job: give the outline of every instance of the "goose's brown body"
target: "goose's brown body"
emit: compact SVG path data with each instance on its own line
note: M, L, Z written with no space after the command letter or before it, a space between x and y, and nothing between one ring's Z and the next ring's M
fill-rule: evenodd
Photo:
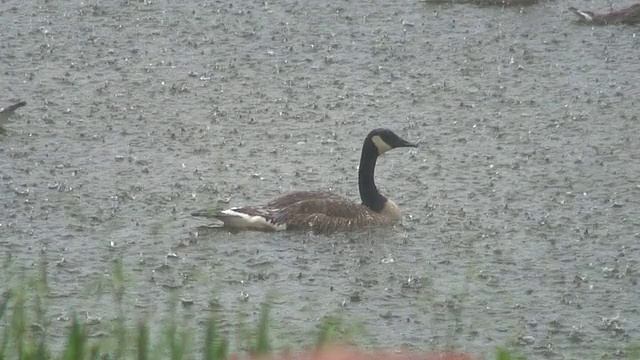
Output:
M209 215L199 214L198 216L212 217L223 221L226 227L240 229L245 228L255 230L271 231L276 230L310 230L316 232L329 232L387 226L400 220L400 211L396 204L389 199L381 212L376 212L363 205L355 203L339 195L327 192L294 192L274 200L262 206L233 208Z
M403 140L388 129L375 129L369 133L363 145L359 173L359 187L362 204L355 203L339 195L323 191L308 191L294 192L278 198L262 206L237 207L217 212L205 210L191 213L195 216L202 216L221 220L226 228L269 231L280 230L311 230L315 232L328 232L386 226L401 220L400 210L394 202L381 195L375 185L373 177L376 160L380 154L397 147L415 147L416 145Z

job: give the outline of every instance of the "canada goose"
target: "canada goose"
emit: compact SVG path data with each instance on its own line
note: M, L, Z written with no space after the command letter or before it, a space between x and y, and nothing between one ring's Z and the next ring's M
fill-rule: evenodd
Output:
M251 207L236 207L221 211L204 210L195 212L190 215L217 219L223 221L223 227L235 230L260 230L264 231L285 230L311 230L315 232L324 232L383 226L398 222L401 217L399 207L379 192L374 181L374 170L378 156L393 148L404 147L417 147L417 145L404 140L389 129L379 128L371 131L364 140L359 167L359 192L363 204L355 203L339 195L322 191L315 192L309 191L294 192L276 199L263 206Z
M640 3L638 3L617 11L613 11L608 13L598 14L588 11L580 10L574 7L570 7L569 10L578 15L581 22L583 22L597 25L618 24L635 24L640 23Z
M8 123L9 118L14 114L17 109L21 107L26 105L26 101L22 101L15 104L8 106L4 108L0 108L0 134L4 134L7 132L6 131L2 126Z

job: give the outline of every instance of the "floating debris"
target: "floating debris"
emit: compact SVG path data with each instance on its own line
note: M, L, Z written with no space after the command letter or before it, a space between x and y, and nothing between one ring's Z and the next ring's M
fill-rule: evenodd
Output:
M194 300L190 298L181 298L180 300L183 306L186 306L184 307L190 306L194 304Z
M586 276L576 275L575 274L573 281L572 281L575 285L576 283L576 287L580 287L582 283L587 282L587 280Z
M618 273L618 269L610 267L603 267L602 270L603 276L606 278L610 278L614 276Z
M30 328L34 331L41 332L39 333L44 333L45 331L45 330L44 326L38 323L32 323L30 326Z
M379 316L383 319L391 319L397 317L390 311L385 312L387 313L379 314Z
M617 333L621 333L625 332L621 325L622 321L620 320L620 316L619 314L614 317L610 318L603 317L601 318L603 326L603 330L607 330L616 332Z
M46 186L50 189L53 189L60 190L61 186L61 184L57 182L53 182L55 183L51 183Z
M182 287L182 283L177 281L176 281L172 283L164 283L163 282L162 287L170 289L177 289Z
M66 260L63 256L61 259L62 260L57 261L55 264L56 267L60 267L64 266L65 263L66 265Z
M414 287L420 283L420 278L413 275L410 275L405 282L402 283L402 287L405 288L410 288Z
M404 20L402 20L401 23L404 27L414 27L415 25L415 23L408 22Z
M535 343L535 339L533 336L527 335L525 336L519 336L518 339L518 343L521 345L530 345Z
M14 188L14 193L19 196L28 196L30 192L29 188L28 188L25 190L19 190L17 187L15 190Z
M393 258L389 257L390 258L385 258L381 259L381 263L384 264L388 264L395 263L395 260Z
M88 312L84 313L86 314L85 324L88 325L92 325L99 324L101 321L101 317L94 317L90 316Z

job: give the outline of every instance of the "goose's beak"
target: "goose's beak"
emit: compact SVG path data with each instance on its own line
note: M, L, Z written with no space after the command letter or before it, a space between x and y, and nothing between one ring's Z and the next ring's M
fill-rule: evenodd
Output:
M407 141L403 139L401 139L401 143L400 143L399 147L418 147L418 144L416 143L412 143Z

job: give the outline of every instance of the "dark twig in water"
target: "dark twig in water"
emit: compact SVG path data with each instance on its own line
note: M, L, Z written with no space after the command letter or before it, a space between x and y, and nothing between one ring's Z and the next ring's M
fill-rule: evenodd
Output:
M424 0L424 2L429 3L439 3L462 4L470 4L488 6L528 6L537 4L541 2L540 0Z
M0 108L0 134L4 134L7 132L6 131L2 126L6 124L9 120L11 116L13 116L16 110L26 105L26 101L23 101L16 103L6 107Z

